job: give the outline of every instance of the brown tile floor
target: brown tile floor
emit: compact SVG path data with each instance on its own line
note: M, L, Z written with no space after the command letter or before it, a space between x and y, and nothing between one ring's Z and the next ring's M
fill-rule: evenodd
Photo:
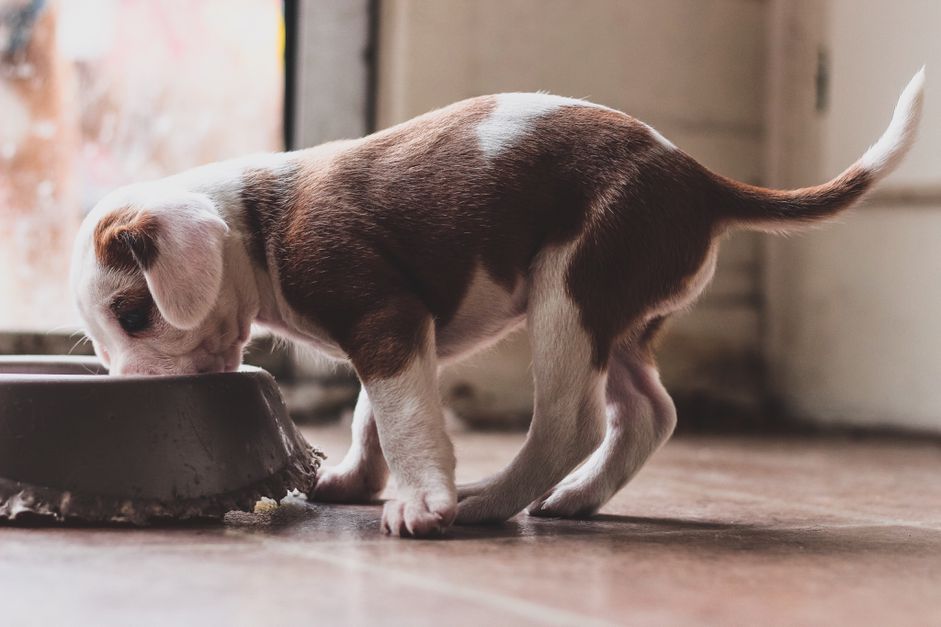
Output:
M929 444L691 437L672 441L625 491L594 521L517 520L497 528L458 528L445 540L401 541L378 535L379 506L286 506L272 517L236 516L224 526L153 529L0 528L0 624L313 624L490 625L507 624L812 624L941 625L941 446ZM459 476L467 480L497 469L520 445L519 434L458 434ZM308 437L337 459L345 448L345 430L307 429Z

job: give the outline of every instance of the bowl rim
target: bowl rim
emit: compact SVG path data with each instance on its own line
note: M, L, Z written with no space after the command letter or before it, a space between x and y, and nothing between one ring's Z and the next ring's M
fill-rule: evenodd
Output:
M0 355L0 366L20 363L27 364L71 365L89 368L99 368L103 372L70 373L4 372L0 369L0 385L7 383L34 382L83 382L103 385L133 382L160 382L164 383L183 382L192 382L220 376L254 377L260 374L272 376L263 369L243 363L236 372L218 372L191 374L121 375L111 376L103 365L95 357L78 355L41 355L19 354L17 355Z

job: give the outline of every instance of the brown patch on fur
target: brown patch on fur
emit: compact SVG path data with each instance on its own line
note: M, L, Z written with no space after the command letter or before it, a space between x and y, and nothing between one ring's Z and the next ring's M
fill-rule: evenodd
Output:
M490 161L481 152L475 130L495 106L491 96L454 104L361 140L299 153L295 169L285 175L255 171L245 177L246 224L254 233L249 246L258 264L268 263L264 251L272 251L286 303L327 332L349 356L364 381L397 375L420 346L424 324L431 319L439 330L453 319L479 265L508 292L527 276L537 252L579 238L566 278L566 288L581 310L583 326L592 337L594 366L604 369L613 342L624 341L650 345L672 302L683 296L710 256L716 237L729 226L763 220L781 224L820 219L855 200L870 182L867 174L854 173L823 186L792 192L777 192L736 183L708 171L683 152L663 146L643 124L621 113L593 107L563 106L529 122L528 131Z
M857 166L852 166L832 181L816 186L794 190L773 190L752 186L710 173L718 182L719 186L728 190L729 202L726 208L728 216L741 226L764 230L790 230L825 220L835 215L861 198L874 182L872 173Z
M665 329L667 320L667 316L663 315L659 315L649 320L640 335L639 340L639 344L644 347L648 347L652 351L656 348Z
M157 239L159 227L157 219L151 214L125 207L114 211L101 218L95 228L93 238L96 257L103 266L122 271L131 271L138 268L146 270L152 266L158 254Z
M593 339L593 365L602 369L607 362L611 346L626 334L628 341L637 339L646 332L651 310L678 297L704 265L716 234L716 210L719 203L714 186L706 179L679 171L677 153L660 151L650 151L646 156L617 164L622 173L614 187L606 192L610 202L596 210L573 256L566 279L569 292L581 310L583 324Z
M250 170L244 174L240 195L244 210L245 232L249 239L246 244L250 257L261 269L269 270L267 247L270 235L275 228L275 223L283 217L286 207L292 206L297 192L297 167L285 173L277 174L269 170L260 168Z
M349 329L345 344L350 347L351 357L355 355L354 365L363 381L392 377L404 370L412 359L421 350L429 319L428 313L419 302L410 295L404 294L397 298L380 305L374 311L361 315Z

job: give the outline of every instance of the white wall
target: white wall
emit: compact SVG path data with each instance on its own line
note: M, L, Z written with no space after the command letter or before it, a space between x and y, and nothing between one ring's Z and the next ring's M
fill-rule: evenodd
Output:
M923 62L928 64L927 104L920 140L905 164L857 212L825 230L770 244L768 259L768 352L772 389L788 411L815 420L856 425L900 427L941 432L941 258L941 101L934 97L941 67L941 3L936 0L834 0L819 4L824 10L794 14L792 2L776 0L772 11L786 17L771 28L788 33L793 42L777 49L778 62L796 89L787 102L771 102L771 151L777 153L778 168L768 178L780 184L805 185L833 176L858 157L879 136L888 121L900 90ZM830 61L830 106L823 114L814 112L806 85L813 80L815 49L826 48Z

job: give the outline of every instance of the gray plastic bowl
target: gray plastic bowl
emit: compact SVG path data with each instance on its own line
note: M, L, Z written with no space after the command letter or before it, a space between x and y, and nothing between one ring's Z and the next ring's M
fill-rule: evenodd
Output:
M278 499L291 489L310 491L323 455L310 447L290 420L276 384L268 372L247 366L237 373L146 377L110 377L96 360L82 357L0 357L0 519L41 516L63 521L150 523L156 520L222 517L228 510L250 510L262 495Z

